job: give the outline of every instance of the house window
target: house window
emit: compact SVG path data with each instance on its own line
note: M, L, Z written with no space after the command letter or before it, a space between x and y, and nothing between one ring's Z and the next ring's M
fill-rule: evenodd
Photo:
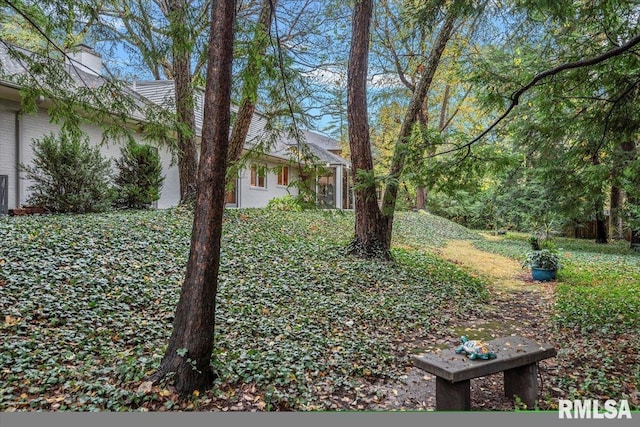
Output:
M236 183L237 182L233 181L227 187L227 191L225 199L225 203L228 205L237 206L237 190Z
M266 188L266 165L260 165L252 164L250 170L250 183L251 187L258 188Z
M335 188L336 182L335 183L336 168L331 168L327 175L317 177L317 193L318 201L321 207L328 208L335 208L336 206Z
M289 184L289 167L287 166L283 166L278 170L277 179L277 185L282 186L288 186Z

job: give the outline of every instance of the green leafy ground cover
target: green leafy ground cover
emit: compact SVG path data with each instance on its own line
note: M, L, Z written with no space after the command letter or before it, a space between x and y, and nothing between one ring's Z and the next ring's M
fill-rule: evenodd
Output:
M637 338L640 334L640 254L630 250L628 242L614 242L604 245L584 240L557 238L553 242L558 246L562 259L563 267L559 272L558 281L555 285L555 329L551 332L560 349L558 356L561 367L560 374L554 379L558 388L562 390L566 399L598 398L602 400L628 398L636 409L640 406L640 342ZM526 235L510 234L505 239L475 241L476 246L486 250L521 259L529 247Z
M398 212L396 215L397 220L394 224L394 242L397 244L404 244L415 248L422 249L426 247L440 247L444 245L450 240L469 240L474 241L481 240L482 236L476 232L456 223L441 217L426 212L421 210L417 212Z
M468 238L474 234L454 225L437 224L429 215L400 214L396 227L398 246L393 251L396 263L378 263L345 257L342 249L353 232L353 214L336 212L273 212L257 210L231 210L226 213L217 316L215 363L218 376L214 390L195 394L189 402L178 401L166 384L154 388L143 379L159 365L172 325L172 316L183 277L189 242L191 214L182 209L160 211L8 218L0 218L0 410L164 410L210 408L229 409L248 401L257 409L322 409L338 395L352 409L364 409L357 399L373 398L362 384L400 375L409 363L410 343L443 327L451 318L471 315L488 296L483 283L426 251L405 249L423 242L434 247L451 238Z
M353 214L338 212L273 212L257 210L230 210L226 216L217 319L215 366L218 376L214 389L181 401L167 382L153 387L144 378L158 365L171 330L171 324L186 261L191 215L182 209L163 211L116 213L94 215L0 218L0 410L180 410L367 409L381 402L374 385L384 380L394 381L410 364L408 354L456 323L482 313L489 298L484 283L432 254L448 240L473 240L478 247L520 258L528 248L525 235L508 236L498 241L482 239L477 234L442 219L423 213L400 213L394 227L396 264L371 262L345 257L342 250L352 233ZM598 245L558 238L565 265L555 286L557 299L554 329L548 333L559 348L557 372L551 378L552 388L541 391L552 410L556 398L629 398L633 408L638 408L640 382L638 310L638 254L629 253L622 245Z
M562 267L559 273L560 280L556 289L557 320L561 326L582 329L589 331L595 330L603 332L622 332L635 329L640 332L640 254L629 249L629 242L612 242L608 244L597 244L592 241L562 238L556 238L553 243L557 245L561 258ZM480 248L516 258L520 260L530 247L524 234L511 234L507 237L499 240L480 240L475 243Z

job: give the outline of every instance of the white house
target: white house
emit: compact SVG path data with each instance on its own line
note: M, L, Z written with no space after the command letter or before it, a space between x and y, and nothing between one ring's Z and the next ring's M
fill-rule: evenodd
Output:
M259 113L254 113L245 143L245 153L254 150L260 142L271 141L267 146L260 148L257 159L250 156L246 166L240 173L237 179L234 191L228 195L227 206L234 207L264 207L271 199L289 194L296 195L298 190L292 183L299 179L295 156L297 149L298 141L280 135L273 141L267 129L267 120ZM352 196L348 179L349 162L339 156L341 149L337 141L319 133L303 129L301 133L301 141L317 159L317 164L330 173L318 178L316 192L321 206L340 209L349 208ZM168 109L175 109L175 89L172 80L136 81L132 83L131 89L155 103ZM196 131L198 138L201 134L203 119L203 91L196 91L195 112ZM237 113L237 107L232 107L233 113Z
M350 165L346 160L339 155L343 151L337 141L325 135L306 130L302 132L302 138L311 153L317 159L316 163L318 167L318 176L315 188L316 196L319 206L327 208L348 209L353 209L353 178Z
M30 182L24 178L18 168L18 164L29 164L33 161L32 141L52 132L57 133L59 127L51 122L47 111L48 101L43 99L37 115L23 114L21 107L20 85L15 77L25 73L26 64L10 55L6 45L0 43L0 213L27 204ZM294 149L298 142L279 137L266 153L261 150L257 157L250 156L245 168L239 173L234 190L228 194L227 203L228 207L265 207L270 199L288 194L297 194L298 189L290 184L298 179L298 171L293 156ZM311 131L303 131L303 137L310 150L331 173L318 179L318 197L327 207L346 208L350 206L350 187L348 183L348 162L337 155L339 147L335 141L327 137ZM101 57L87 46L80 46L79 50L71 56L75 61L74 66L66 65L78 84L98 87L106 81L99 76L102 66ZM139 81L132 83L128 90L140 104L151 102L169 109L176 108L173 100L174 86L173 81ZM169 149L159 146L165 180L157 207L165 208L177 205L179 201L179 190L178 171ZM100 150L105 157L116 158L120 156L120 142L114 140L102 145L103 135L100 126L85 124L84 129L92 142L100 145ZM265 117L255 113L245 144L245 152L251 152L267 135ZM198 92L195 110L197 140L201 134L203 118L202 96ZM143 135L135 126L145 120L142 114L134 112L131 122L134 138L143 141Z

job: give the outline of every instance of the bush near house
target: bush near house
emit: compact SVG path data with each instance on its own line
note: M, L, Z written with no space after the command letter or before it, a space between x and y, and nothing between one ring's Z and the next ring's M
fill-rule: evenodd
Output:
M155 201L159 200L163 181L161 161L157 149L151 145L140 144L132 140L121 150L121 158L116 160L116 165L119 171L114 180L117 194L115 202L117 207L137 209L148 208Z
M303 203L297 198L291 195L288 195L280 197L274 198L269 201L266 207L268 210L300 212L304 210Z
M109 187L110 161L101 155L98 147L90 147L87 137L71 134L64 131L57 135L53 134L46 135L41 139L35 139L32 144L34 154L33 165L20 165L21 170L26 173L26 178L34 181L30 187L31 195L28 200L30 204L43 207L53 212L66 213L78 213L101 212L107 210L111 204L111 197Z

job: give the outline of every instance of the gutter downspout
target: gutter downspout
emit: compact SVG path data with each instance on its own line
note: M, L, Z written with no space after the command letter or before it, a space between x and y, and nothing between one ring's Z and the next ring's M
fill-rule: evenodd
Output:
M22 148L22 121L20 117L23 109L20 109L15 112L15 160L15 208L20 208L21 192L22 186L21 184L22 178L22 173L19 166L22 162L23 157Z

